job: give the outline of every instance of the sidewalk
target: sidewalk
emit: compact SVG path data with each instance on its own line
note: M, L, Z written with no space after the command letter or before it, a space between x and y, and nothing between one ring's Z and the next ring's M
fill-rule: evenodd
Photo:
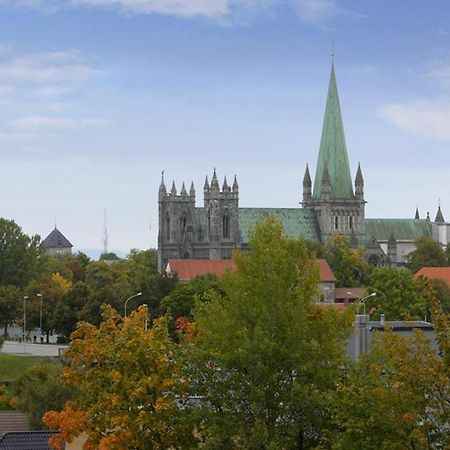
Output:
M25 343L27 344L11 341L5 341L1 350L1 352L11 354L21 355L26 356L50 356L57 357L68 345L52 344L43 344Z

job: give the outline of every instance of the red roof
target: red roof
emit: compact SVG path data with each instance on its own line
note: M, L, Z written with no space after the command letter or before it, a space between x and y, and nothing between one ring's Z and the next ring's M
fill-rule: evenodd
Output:
M169 276L176 273L181 281L188 281L197 276L209 274L223 275L227 269L235 270L236 266L233 260L208 260L186 259L169 259L166 268L166 272ZM320 276L321 282L335 282L336 279L328 263L325 259L318 259L320 271Z
M441 279L446 282L449 286L450 288L450 267L424 267L418 271L415 275L417 277L423 276L430 279Z
M366 288L336 288L335 291L335 299L348 299L350 300L359 299L365 296L367 291L366 292Z
M318 261L320 269L320 276L321 282L336 282L336 279L328 263L325 259L319 259L316 261Z
M233 260L207 260L185 259L169 259L166 269L166 273L169 275L176 273L180 281L188 281L197 276L202 275L210 274L223 275L228 270L235 270L236 266Z

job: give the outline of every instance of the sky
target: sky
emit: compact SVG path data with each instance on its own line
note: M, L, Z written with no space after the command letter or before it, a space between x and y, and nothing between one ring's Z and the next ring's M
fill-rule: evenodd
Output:
M202 204L203 179L216 168L219 178L238 176L241 207L297 207L303 194L301 185L306 162L315 173L330 70L332 46L352 177L360 161L365 181L366 217L413 217L417 206L423 218L428 210L433 219L440 201L445 218L450 219L450 7L447 0L370 1L308 0L0 0L0 216L15 220L27 234L47 235L56 224L77 249L101 249L105 209L110 250L126 252L133 248L157 247L157 193L163 169L167 186L195 183L198 205Z

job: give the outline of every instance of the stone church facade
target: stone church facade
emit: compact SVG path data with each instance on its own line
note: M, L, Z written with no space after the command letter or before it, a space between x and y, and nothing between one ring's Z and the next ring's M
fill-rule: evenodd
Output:
M270 215L278 217L289 236L326 242L334 233L347 236L353 246L363 245L369 263L379 266L404 264L407 255L415 248L414 242L418 237L425 236L432 238L444 246L450 241L450 223L445 221L440 206L433 222L428 213L426 218L421 220L417 208L415 217L411 219L366 219L365 214L364 179L360 164L353 183L349 164L335 73L333 64L331 70L327 101L314 184L307 164L303 180L302 208L239 208L239 188L236 176L231 187L225 177L221 187L215 169L210 183L207 176L203 190L203 207L196 207L196 193L192 182L188 193L184 183L179 194L173 181L171 191L167 190L163 175L159 191L159 215L158 258L159 270L163 270L169 259L230 259L235 248L246 248L250 229L259 221Z

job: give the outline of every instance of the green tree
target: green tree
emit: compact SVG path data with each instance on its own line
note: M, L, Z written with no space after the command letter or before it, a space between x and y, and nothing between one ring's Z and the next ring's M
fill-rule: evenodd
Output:
M84 306L87 302L88 294L86 283L79 281L73 284L72 288L57 300L53 318L54 330L58 333L60 342L68 342L70 335L75 329L77 324L80 319L81 312Z
M126 318L122 317L108 305L102 307L104 319L99 327L86 323L80 323L65 354L71 365L64 370L63 380L66 384L75 386L79 391L74 399L66 403L62 412L48 412L43 421L52 429L61 430L61 435L51 441L57 448L61 448L64 441L70 441L82 432L87 433L89 448L114 449L160 450L180 448L195 448L194 430L188 414L177 406L183 400L189 383L179 358L177 345L169 338L166 318L156 319L148 329L148 309L143 306Z
M46 275L30 282L25 291L28 296L27 305L27 329L39 328L41 323L41 303L42 305L42 330L46 335L47 344L49 341L49 333L55 329L55 323L57 320L55 314L57 302L71 289L72 283L63 278L59 273L55 273Z
M364 258L364 251L362 247L355 249L351 249L349 240L344 236L335 234L330 238L325 245L325 256L336 278L336 287L356 287L364 285L367 281L367 277L369 272L369 266Z
M60 411L63 407L66 401L73 397L75 390L73 387L64 385L60 382L60 376L63 368L58 364L46 364L34 366L26 370L14 383L12 404L15 408L24 412L28 413L30 420L30 428L39 430L43 428L42 418L45 413L50 410L55 410Z
M385 314L387 320L402 320L423 319L427 312L427 303L422 289L420 284L409 270L403 268L399 269L395 268L378 268L373 270L368 288L369 292L375 292L377 295L366 300L368 310L372 316L377 317L381 314Z
M132 250L126 259L122 260L119 265L122 275L128 280L131 290L130 295L141 291L143 295L135 299L129 307L134 308L141 304L146 304L150 309L152 317L157 317L160 313L160 304L163 298L169 294L175 287L177 283L177 278L169 278L158 273L157 268L157 254L155 250L151 249L146 251Z
M45 249L41 243L41 239L37 235L30 237L23 233L21 228L14 221L10 221L0 218L0 285L12 285L20 287L25 287L29 281L38 275L42 269L43 263L46 258Z
M319 279L317 263L308 257L308 252L304 245L285 236L280 222L272 217L254 227L249 244L250 252L235 254L237 271L223 276L224 295L214 294L206 303L199 303L194 315L196 322L191 328L187 348L191 348L192 384L204 399L203 407L199 408L205 435L205 448L288 449L305 449L314 446L327 426L330 416L327 397L335 387L340 367L344 360L344 341L349 333L348 315L315 305Z
M448 263L445 253L440 244L428 237L422 236L415 241L416 249L408 255L408 267L414 274L423 267L439 267L446 266Z
M450 390L450 380L444 362L432 348L428 339L420 332L416 332L413 337L403 337L390 332L377 332L372 342L370 355L362 358L354 366L349 368L347 375L339 384L335 397L336 415L334 420L341 433L330 435L332 449L353 450L365 449L370 450L418 450L448 448L450 441L448 425L450 418L450 405L448 401Z
M20 290L14 286L9 285L7 286L0 286L0 319L4 330L3 334L6 338L8 334L8 325L12 323L19 315L21 310L19 301L20 297Z

